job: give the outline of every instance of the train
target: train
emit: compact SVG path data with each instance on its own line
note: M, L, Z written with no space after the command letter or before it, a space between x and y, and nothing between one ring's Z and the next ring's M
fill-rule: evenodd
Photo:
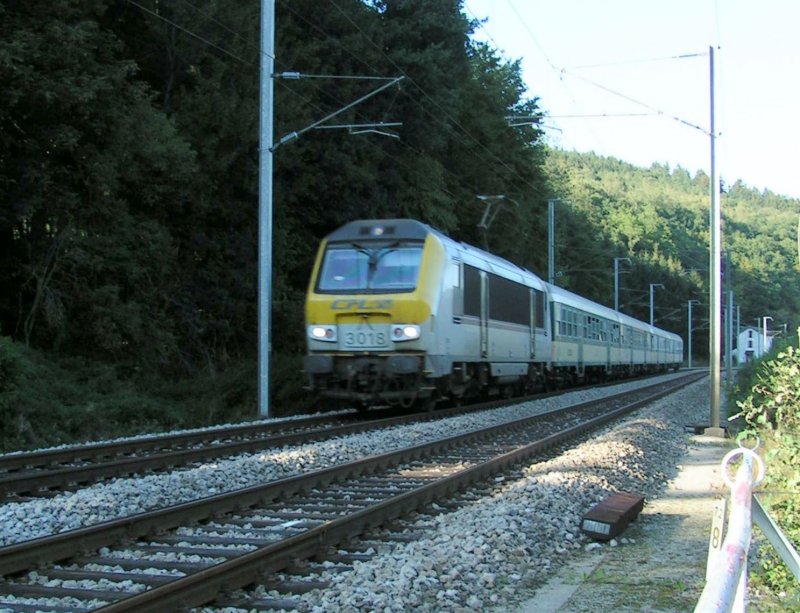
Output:
M481 249L452 239L433 227L413 219L354 220L329 234L319 245L305 300L306 352L302 362L309 389L322 401L364 409L381 404L431 408L440 401L459 402L492 395L516 395L577 384L679 369L683 359L682 337L548 283L528 270Z

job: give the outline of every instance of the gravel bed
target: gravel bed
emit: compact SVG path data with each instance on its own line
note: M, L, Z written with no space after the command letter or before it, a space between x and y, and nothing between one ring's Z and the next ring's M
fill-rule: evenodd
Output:
M148 475L136 478L120 478L86 487L75 492L65 492L51 498L9 503L0 506L0 546L49 535L192 500L258 484L396 449L472 430L623 391L681 375L669 374L661 377L625 383L615 386L572 392L548 399L523 403L511 407L436 421L389 428L376 432L339 437L331 440L258 453L245 454L165 474Z
M156 432L99 440L93 440L82 443L65 443L47 447L32 449L10 451L0 456L5 457L11 457L36 452L56 451L61 450L107 443L117 443L137 441L147 441L160 438L166 435L178 435L204 433L213 433L230 428L246 426L261 425L266 421L272 424L304 420L311 417L319 417L323 416L333 418L337 416L355 413L355 409L344 409L338 411L322 412L303 414L274 418L263 418L255 420L235 422L231 422L205 427L190 428L168 432ZM221 433L221 438L226 438Z
M523 596L548 579L556 567L568 561L572 552L603 547L623 547L634 542L623 537L602 545L585 537L579 530L580 518L588 509L614 491L631 490L651 499L664 489L689 447L683 426L707 421L708 380L695 384L640 411L628 419L599 431L589 440L571 447L553 459L525 466L512 477L497 480L493 491L454 513L419 517L419 531L425 535L421 540L399 544L365 562L355 562L353 572L323 572L308 579L330 581L333 587L302 595L299 610L314 613L372 611L384 613L406 611L452 612L513 610ZM279 594L258 588L250 596L280 598ZM203 612L221 611L213 608L202 608Z

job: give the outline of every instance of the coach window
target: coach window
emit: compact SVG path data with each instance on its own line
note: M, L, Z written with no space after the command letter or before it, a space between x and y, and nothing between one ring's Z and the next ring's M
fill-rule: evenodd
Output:
M463 266L464 278L464 285L463 292L464 296L463 303L463 314L477 317L481 317L481 284L480 271L476 268L466 264Z
M530 326L530 291L526 286L494 274L489 273L489 317L494 320Z
M560 336L573 336L573 326L572 322L573 314L570 310L562 306L561 305L558 324Z
M592 340L602 340L602 332L601 321L599 318L592 316L588 316L588 338Z

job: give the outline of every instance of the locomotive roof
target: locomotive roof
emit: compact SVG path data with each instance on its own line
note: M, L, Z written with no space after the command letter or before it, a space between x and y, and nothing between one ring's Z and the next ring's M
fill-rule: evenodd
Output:
M453 239L435 228L413 219L369 219L350 222L331 233L326 239L330 242L349 242L367 239L392 240L423 240L431 233L441 240L443 244L451 246L466 263L476 265L520 282L536 286L542 286L544 282L534 273L507 260L477 247Z
M434 231L431 227L418 221L410 219L371 219L350 222L334 231L328 235L328 241L358 241L366 238L391 240L398 239L424 240L428 234Z

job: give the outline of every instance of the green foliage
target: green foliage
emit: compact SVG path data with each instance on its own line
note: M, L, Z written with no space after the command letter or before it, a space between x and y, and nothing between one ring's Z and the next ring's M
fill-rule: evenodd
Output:
M781 436L788 432L796 431L800 432L800 351L791 346L773 358L762 361L756 377L756 382L747 396L736 404L741 408L739 414L752 429Z
M572 152L550 151L546 167L561 198L556 211L556 268L565 274L559 283L576 289L605 304L613 304L613 257L628 257L631 261L620 266L620 310L646 320L649 315L649 283L663 283L665 288L655 290L655 323L684 335L687 328L687 300L698 299L707 304L708 289L708 230L709 180L702 171L691 177L684 169L655 164L645 170L612 158ZM722 196L724 231L724 291L733 290L745 324L753 314L768 313L778 322L786 322L789 329L795 329L800 308L800 269L794 266L797 218L800 213L800 201L783 198L767 191L760 193L737 181ZM708 354L707 306L696 304L694 313L693 355L702 358ZM586 235L598 237L588 245Z
M80 3L67 0L48 2L34 1L14 4L0 24L0 79L5 83L0 97L0 155L4 209L0 221L2 259L0 321L3 330L31 346L57 351L68 347L70 353L139 367L176 356L175 327L167 312L174 279L179 273L169 229L164 226L196 171L193 151L177 132L173 123L151 105L152 91L135 77L136 65L112 30L102 26L101 17L108 8L107 2Z
M25 359L23 349L7 337L0 336L0 424L3 434L0 444L3 450L13 444L10 433L21 427L18 419L17 408L26 385L30 378L31 371L30 366Z
M133 4L113 1L33 0L8 8L0 25L0 169L4 203L0 226L0 329L31 347L115 365L124 371L177 378L217 373L256 357L258 249L259 4L212 0L151 5L157 16ZM274 348L285 353L302 352L302 316L297 316L317 244L332 228L358 217L411 216L478 243L475 227L484 209L474 195L494 190L511 195L524 206L503 211L494 230L498 249L519 260L529 257L521 239L538 233L543 187L541 132L535 127L509 129L505 117L514 112L537 114L536 100L525 100L519 64L502 60L497 52L469 41L471 26L458 1L342 2L324 8L310 0L276 4L276 71L291 70L313 75L405 77L402 86L373 97L337 118L335 124L400 121L399 139L316 130L275 151L273 185L273 280ZM275 80L275 138L304 127L374 90L375 80Z
M800 351L791 346L775 355L769 357L744 373L744 379L736 393L744 397L736 401L740 411L738 416L744 419L748 429L744 432L760 437L765 453L767 470L764 488L766 493L764 497L769 512L796 548L800 547L800 473L796 470L800 463ZM757 585L762 583L776 593L786 592L794 595L793 606L800 606L795 579L769 545L765 543L759 550L758 565L754 570ZM746 391L751 381L753 385Z
M159 431L167 427L178 427L191 422L183 417L177 407L171 407L140 391L130 381L120 380L113 367L76 358L53 363L40 354L4 337L0 337L0 422L3 434L0 444L2 451L39 447L71 442L93 440L128 434Z
M221 423L257 419L256 367L253 361L237 363L222 372L173 383L151 376L140 379L121 374L114 366L77 357L52 360L42 353L25 347L7 337L0 337L0 453L9 451L162 431L172 429L210 426ZM297 383L299 367L296 361L276 360L279 376L290 382L289 387L280 386L276 392L281 404L308 407L308 397L304 398ZM280 405L273 409L273 415L280 415ZM293 378L286 369L296 371Z

